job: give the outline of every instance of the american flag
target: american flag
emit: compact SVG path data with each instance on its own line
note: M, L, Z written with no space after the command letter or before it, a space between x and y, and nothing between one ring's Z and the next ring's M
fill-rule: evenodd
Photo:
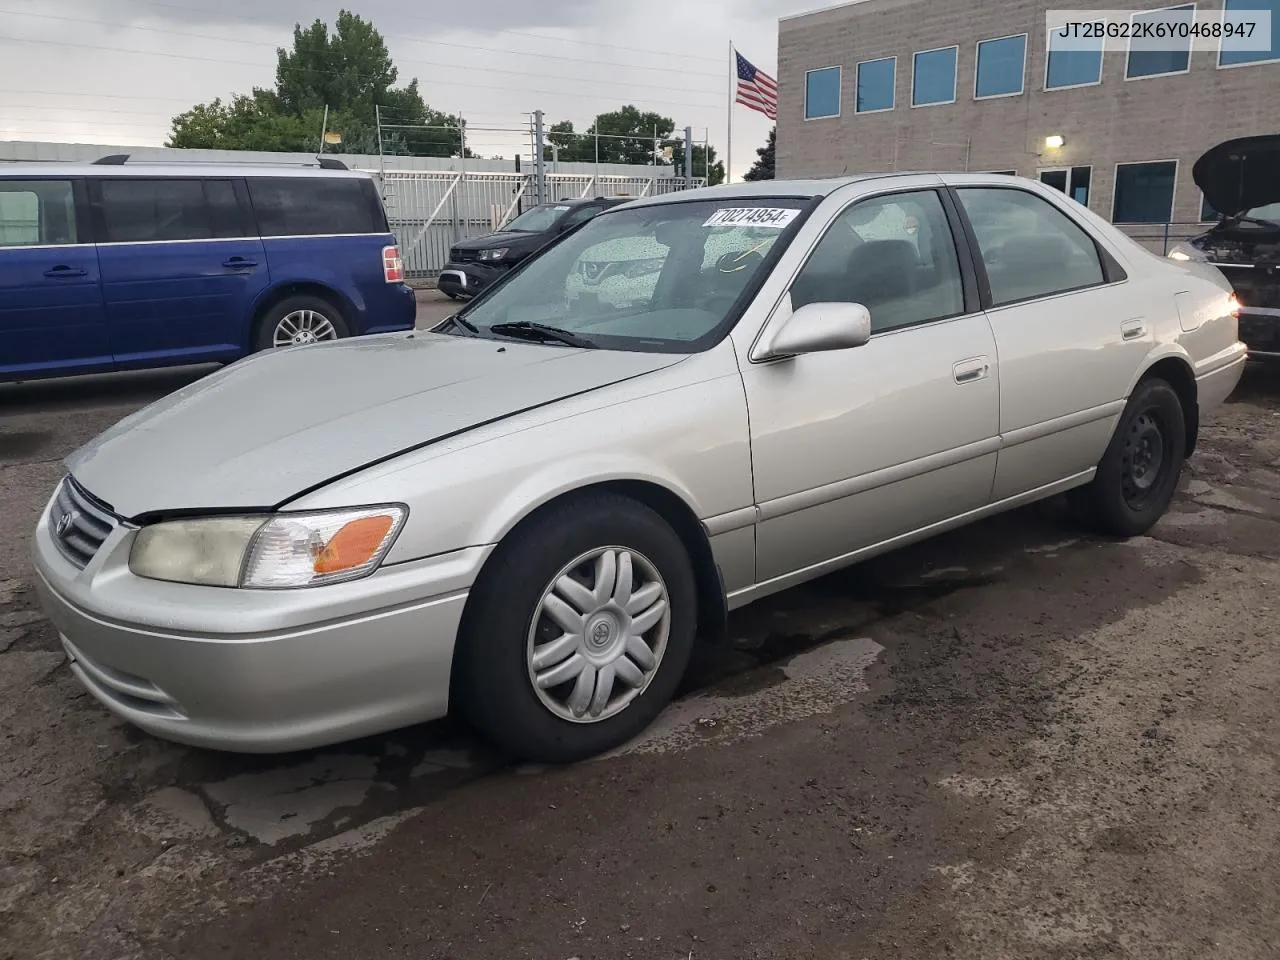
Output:
M736 102L765 115L770 119L776 120L777 112L777 84L775 79L749 62L735 50L736 67L738 79L736 97Z

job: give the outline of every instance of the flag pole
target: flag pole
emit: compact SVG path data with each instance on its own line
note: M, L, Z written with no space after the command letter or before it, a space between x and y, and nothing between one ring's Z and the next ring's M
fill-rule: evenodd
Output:
M737 75L736 58L733 41L731 39L729 44L730 58L730 69L727 114L727 129L725 175L725 184L731 183L732 174L731 170L732 148L732 119Z

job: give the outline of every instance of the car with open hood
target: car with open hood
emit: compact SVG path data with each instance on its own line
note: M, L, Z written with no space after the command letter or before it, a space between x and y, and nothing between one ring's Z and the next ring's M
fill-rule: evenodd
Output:
M224 750L274 752L327 744L459 713L517 756L565 762L613 748L647 727L676 691L696 637L722 637L730 610L884 551L1062 492L1095 529L1126 537L1148 531L1170 503L1203 414L1233 391L1245 362L1229 284L1213 266L1159 258L1048 186L1005 175L901 174L699 188L606 211L552 243L436 328L270 351L232 365L131 415L71 455L33 535L37 590L79 680L106 708L160 737Z
M628 197L597 197L584 199L569 199L537 205L523 211L496 232L459 241L450 248L448 261L442 269L437 282L441 292L456 300L472 298L505 275L518 264L549 243L598 214L628 201Z
M1208 204L1222 217L1209 232L1173 246L1168 253L1172 259L1206 261L1219 268L1231 283L1240 303L1240 335L1253 358L1280 360L1280 133L1229 140L1210 149L1193 166L1193 177Z

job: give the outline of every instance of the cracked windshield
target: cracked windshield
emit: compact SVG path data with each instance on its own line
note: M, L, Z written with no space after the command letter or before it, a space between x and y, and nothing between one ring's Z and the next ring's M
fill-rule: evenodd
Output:
M725 322L744 291L761 275L772 250L798 225L802 201L770 199L752 203L693 202L623 210L599 216L460 316L481 332L510 333L509 324L551 326L576 335L580 345L625 349L693 349Z

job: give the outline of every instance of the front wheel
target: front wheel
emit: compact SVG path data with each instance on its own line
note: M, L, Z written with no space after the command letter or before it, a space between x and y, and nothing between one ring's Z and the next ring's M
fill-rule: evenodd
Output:
M257 351L335 340L349 336L349 329L341 313L334 304L317 296L300 295L286 298L265 311L256 326L254 347Z
M679 536L656 512L630 498L604 493L575 498L534 518L500 548L473 591L459 639L455 703L479 730L521 758L542 762L573 762L618 746L645 729L670 700L688 663L696 630L696 588L692 564Z
M1166 381L1153 378L1140 382L1125 408L1119 424L1090 484L1071 493L1072 504L1091 527L1109 535L1131 537L1146 533L1164 514L1175 493L1185 459L1186 443L1185 415L1178 395Z

